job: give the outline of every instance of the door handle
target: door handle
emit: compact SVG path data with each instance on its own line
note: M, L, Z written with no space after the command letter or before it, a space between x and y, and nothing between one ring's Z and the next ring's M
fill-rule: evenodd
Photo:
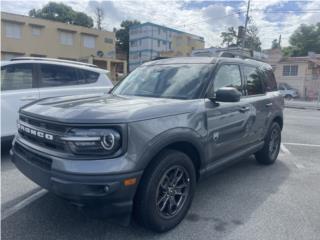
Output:
M269 107L270 107L274 104L272 103L268 103L264 106Z
M250 107L243 107L238 110L243 113L244 113L250 110Z
M37 97L35 96L28 96L20 98L21 101L32 101L37 99Z

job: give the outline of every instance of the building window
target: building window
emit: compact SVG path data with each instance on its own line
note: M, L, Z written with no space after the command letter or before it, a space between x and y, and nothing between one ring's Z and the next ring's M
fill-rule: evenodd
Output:
M105 37L104 40L104 42L109 44L113 44L113 39L111 38Z
M21 24L14 23L8 22L6 22L5 25L5 29L6 37L10 38L21 39Z
M138 42L135 40L136 41L131 41L130 45L132 46L130 47L137 47L138 46Z
M169 42L169 50L171 50L172 44L172 42Z
M283 68L283 76L297 76L298 74L298 65L284 65Z
M39 36L41 33L41 28L36 26L32 26L31 29L32 35L35 36Z
M160 40L158 40L158 44L157 44L159 48L160 46Z
M84 35L83 38L83 46L86 48L91 48L91 49L95 48L96 42L96 40L94 36Z
M158 35L162 34L161 33L161 29L159 27L158 29Z
M72 46L73 44L73 33L69 32L67 32L61 31L60 34L60 43L64 45L67 45Z

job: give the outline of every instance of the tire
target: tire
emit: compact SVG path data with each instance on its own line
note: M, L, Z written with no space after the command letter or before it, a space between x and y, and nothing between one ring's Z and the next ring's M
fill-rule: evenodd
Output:
M165 150L157 156L147 169L140 183L134 202L134 215L137 222L147 229L157 232L165 232L173 228L183 220L191 205L196 185L196 176L194 164L186 154L175 150ZM175 180L181 179L174 184L173 177L177 172L177 177ZM175 201L176 205L173 204L173 198Z
M285 98L284 96L285 100L291 101L289 100L291 100L294 98L290 95L288 93L286 96L285 94Z
M280 125L276 122L273 122L267 134L263 148L255 154L255 155L257 162L262 164L267 165L273 164L276 160L278 156L280 148L281 140L281 129Z

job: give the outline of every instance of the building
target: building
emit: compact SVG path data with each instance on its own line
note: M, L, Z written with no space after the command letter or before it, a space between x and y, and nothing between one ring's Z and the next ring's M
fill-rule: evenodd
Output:
M198 36L180 31L174 29L152 23L148 22L147 23L139 24L132 26L129 31L129 36L130 40L129 45L129 70L131 71L143 63L159 57L190 56L193 49L204 48L204 41L203 37Z
M2 60L7 60L12 58L21 56L44 57L56 58L70 60L88 62L95 64L99 67L107 69L115 76L118 73L126 73L126 61L115 59L115 33L108 31L101 31L93 28L89 28L48 20L9 13L1 12L1 56Z
M320 91L320 54L310 53L306 56L298 57L283 57L282 53L280 49L272 49L263 51L269 56L267 62L272 66L278 83L285 83L290 86L298 90L300 97L304 99L311 100L315 100L319 97Z

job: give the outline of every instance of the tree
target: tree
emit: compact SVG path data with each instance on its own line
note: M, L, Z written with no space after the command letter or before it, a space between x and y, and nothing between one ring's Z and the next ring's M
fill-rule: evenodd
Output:
M247 31L247 33L245 37L245 42L244 47L252 50L261 51L261 42L259 37L258 36L258 29L255 24L251 24L253 25L248 26Z
M227 48L228 47L236 43L237 39L237 34L236 30L232 27L229 27L227 32L222 32L220 36L222 39L222 45L227 44Z
M307 53L311 51L315 52L320 53L320 21L319 23L312 25L307 25L303 24L298 27L290 37L289 40L290 46L283 49L283 52L285 56L305 56L309 54Z
M62 3L50 2L49 3L45 5L42 9L33 9L29 11L29 16L33 17L40 18L57 21L70 24L78 25L86 27L93 27L93 19L84 13L75 11L70 7Z
M129 30L131 26L135 25L140 24L140 22L136 20L130 21L132 20L126 20L121 22L120 29L116 29L116 37L117 41L116 44L117 49L126 54L127 58L127 62L129 59Z
M229 27L227 32L222 32L220 36L221 36L222 40L222 45L223 45L227 44L227 48L228 47L236 46L241 47L242 38L244 37L244 34L239 33L239 29L238 32L232 27ZM248 26L247 31L244 47L253 50L261 51L261 42L258 36L258 29L254 24L250 24L252 25Z
M273 39L272 42L271 49L274 49L281 48L280 43L279 44L278 39Z

